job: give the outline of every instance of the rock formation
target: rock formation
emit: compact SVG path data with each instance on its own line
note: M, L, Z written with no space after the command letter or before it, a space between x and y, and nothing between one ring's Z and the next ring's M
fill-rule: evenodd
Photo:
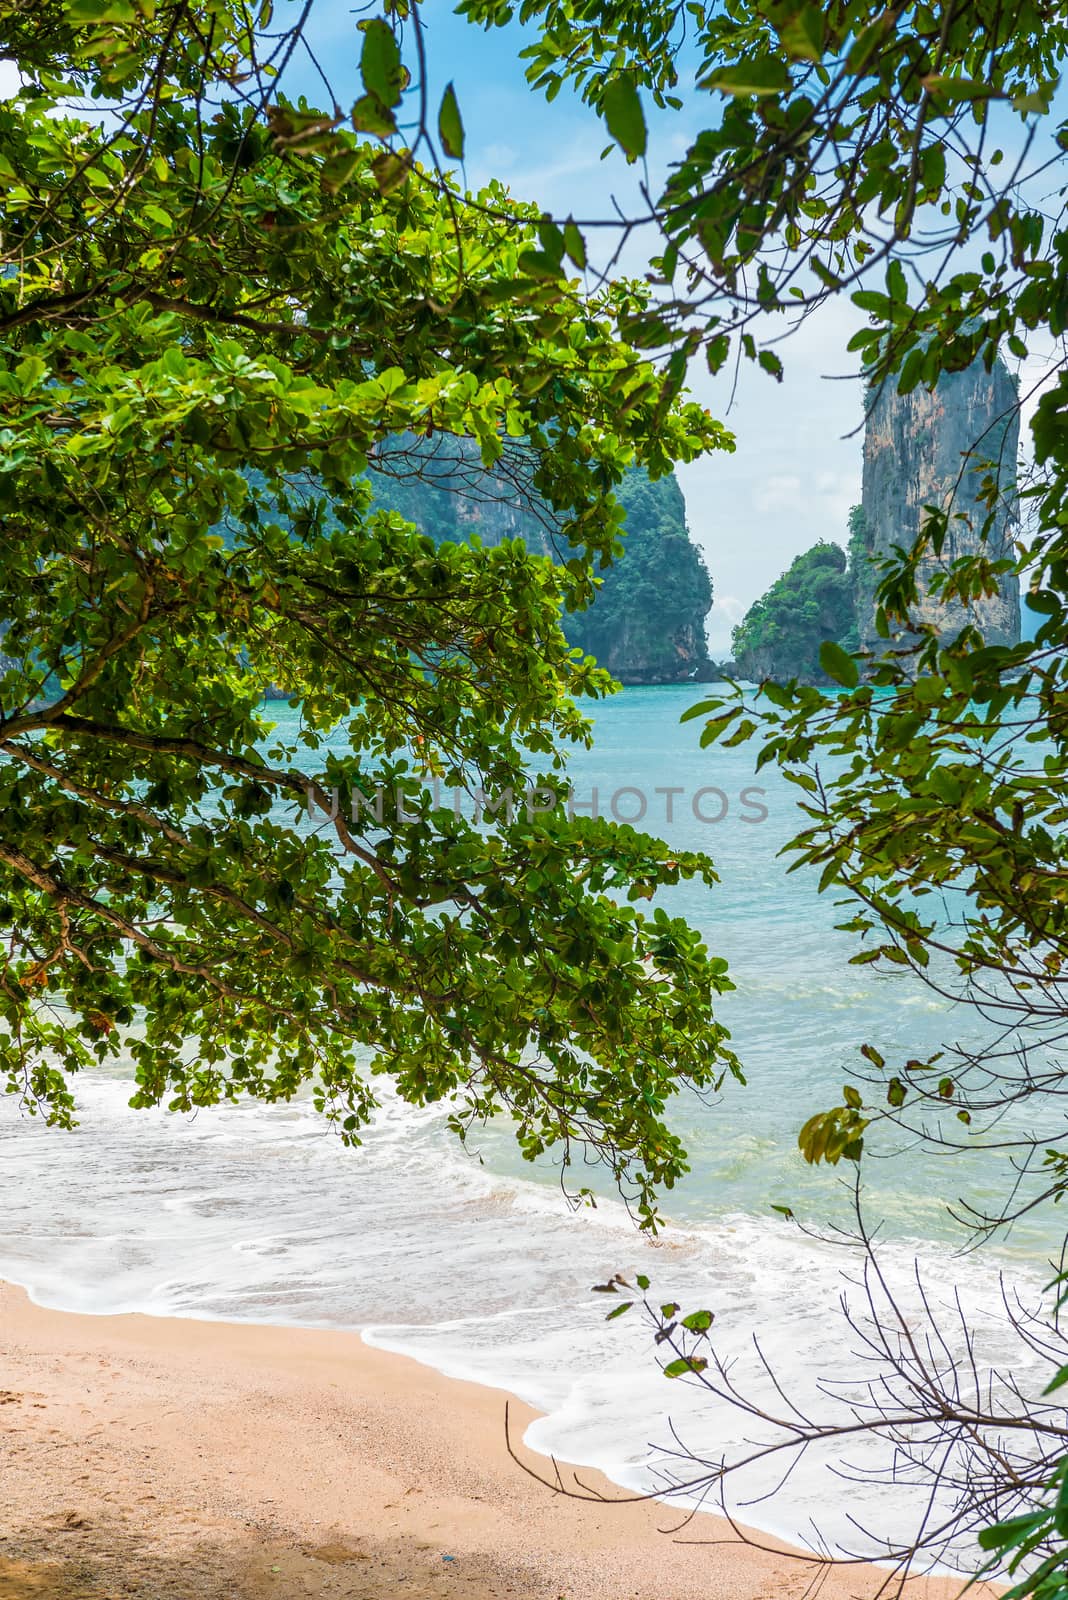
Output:
M617 491L626 513L624 556L604 573L602 585L591 608L564 617L566 636L626 684L653 684L705 680L714 675L708 655L704 624L712 602L712 584L700 552L690 539L683 496L674 476L651 481L642 471L631 470ZM511 484L482 481L455 453L436 459L428 455L418 472L371 472L377 504L397 511L437 541L463 539L475 534L488 546L519 536L534 551L561 560L573 553ZM420 454L420 441L401 440L390 453L405 455L401 469Z
M853 573L847 570L847 556L837 544L822 542L795 558L790 567L749 610L742 622L733 630L733 675L752 682L798 680L823 685L830 682L819 665L819 650L823 640L841 640L855 624Z
M1016 385L1000 360L989 374L979 362L962 372L944 375L933 392L922 387L900 396L891 381L883 386L868 417L864 440L863 505L868 552L875 557L890 553L895 545L910 549L920 531L926 505L949 510L949 532L940 558L931 556L924 562L919 575L920 602L912 614L916 623L934 623L941 636L952 636L969 621L979 628L987 644L1013 645L1020 639L1020 606L1018 580L1010 576L996 596L978 601L967 611L958 601L946 605L928 591L933 574L961 555L983 553L993 560L1012 555L1017 509L1015 483L1019 425ZM886 646L875 632L874 582L862 578L856 594L860 645L879 654ZM978 498L981 482L996 469L1002 492L984 545L982 533L990 508Z
M996 595L976 601L967 611L959 601L944 602L929 591L934 574L962 555L985 553L992 561L1012 556L1017 510L1015 475L1019 425L1016 387L1000 361L989 374L979 362L962 373L944 375L933 393L921 388L901 397L890 383L875 397L864 435L863 504L850 513L848 557L835 545L822 542L800 556L751 608L734 632L731 674L756 681L798 679L819 685L828 682L819 665L819 643L830 638L852 653L862 648L879 656L887 647L875 630L877 572L870 558L890 554L896 545L908 550L918 538L927 505L949 511L948 534L940 557L927 557L919 572L920 601L913 611L914 624L933 623L940 636L952 637L969 621L979 628L987 644L1012 645L1021 639L1019 583L1011 574ZM983 529L991 510L980 494L983 480L997 472L1001 495L984 542Z

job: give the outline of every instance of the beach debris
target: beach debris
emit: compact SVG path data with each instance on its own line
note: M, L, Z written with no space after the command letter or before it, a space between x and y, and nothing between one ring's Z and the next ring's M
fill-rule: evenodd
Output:
M618 1284L629 1289L630 1285L623 1275L617 1272L604 1283L591 1285L591 1292L606 1293L618 1293Z
M457 1559L454 1555L448 1554L442 1554L442 1562L453 1562Z

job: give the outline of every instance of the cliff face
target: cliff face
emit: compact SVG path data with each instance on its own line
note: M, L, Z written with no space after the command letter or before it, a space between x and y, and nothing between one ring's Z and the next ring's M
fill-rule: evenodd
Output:
M877 396L867 421L864 444L863 503L850 513L848 558L837 546L823 542L802 554L752 607L733 634L734 673L754 681L799 679L816 685L828 682L819 665L819 643L831 639L851 653L863 649L878 657L888 645L875 631L877 571L870 560L914 545L929 505L949 512L948 532L941 557L928 556L918 572L919 601L911 613L914 626L932 624L942 637L954 637L968 622L979 628L987 644L1012 645L1020 639L1020 599L1017 579L1010 575L996 595L965 605L930 594L932 578L962 555L984 554L992 561L1012 556L1017 509L1015 475L1019 427L1016 388L1000 361L990 374L978 363L964 372L943 376L933 394L922 388L902 397L888 384ZM984 540L983 531L991 511L981 492L984 479L998 472L1002 493Z
M625 509L625 555L604 574L603 585L590 609L566 618L566 630L572 642L594 656L624 684L673 683L712 676L703 624L712 603L712 584L701 554L689 538L684 497L674 476L652 482L641 471L631 471L620 486L618 496Z
M1011 577L997 596L979 600L967 610L957 601L947 606L928 593L933 574L961 555L983 553L993 560L1012 555L1013 528L1017 518L1015 479L1019 426L1016 388L1000 360L989 374L979 362L963 372L944 375L932 393L921 387L902 397L890 383L883 387L868 418L864 441L863 504L868 550L873 557L889 553L896 544L909 549L919 534L925 506L932 505L949 510L949 532L941 558L929 557L919 571L920 602L913 614L916 623L934 623L941 635L951 637L969 621L979 628L987 644L1009 645L1020 641L1020 606L1018 582ZM876 635L872 582L861 579L857 599L859 639L863 647L880 654L887 643ZM984 545L981 533L990 508L977 498L981 481L991 471L990 463L999 463L1003 492Z
M712 676L703 625L712 602L712 584L700 553L690 540L683 496L674 476L651 482L643 472L632 470L616 492L626 511L624 557L606 571L594 604L585 612L566 615L563 625L571 643L592 655L624 684L675 683ZM424 471L420 477L371 474L377 504L398 512L437 541L464 539L475 532L486 546L519 536L534 552L560 560L570 553L522 499L502 485L499 493L464 493L462 465Z

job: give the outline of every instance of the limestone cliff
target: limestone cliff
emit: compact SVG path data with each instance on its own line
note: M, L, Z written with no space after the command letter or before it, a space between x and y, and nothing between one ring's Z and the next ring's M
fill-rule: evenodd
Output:
M626 513L625 556L605 573L603 584L592 607L565 620L569 639L595 657L624 684L672 683L713 676L705 635L705 619L712 603L712 584L700 552L690 539L684 497L674 476L652 482L643 472L631 471L617 491Z
M682 491L673 476L652 482L642 471L629 471L617 492L626 512L624 557L606 571L595 601L587 611L564 617L569 641L591 654L624 684L675 683L712 676L703 623L712 604L712 584L700 552L690 540ZM463 460L454 456L439 467L429 456L418 473L370 474L377 503L401 513L437 541L463 539L475 532L487 546L518 536L534 551L560 560L572 552L551 533L551 525L505 484L479 483L477 474L467 474ZM414 457L419 451L417 441L403 441L403 450Z
M1019 428L1018 403L1014 382L1000 360L988 374L979 362L962 372L944 375L933 392L921 387L906 395L899 395L891 382L882 387L869 414L864 438L863 505L868 550L874 557L890 553L895 544L909 549L919 534L925 506L932 505L949 510L949 532L941 558L930 557L920 569L920 602L912 617L916 623L934 623L941 636L952 636L969 621L979 628L987 644L1014 644L1020 638L1020 607L1018 581L1011 577L996 596L978 601L967 612L958 601L946 605L928 593L931 579L941 566L962 555L984 552L993 560L1011 554L1017 513L1015 478ZM886 644L876 635L872 580L861 579L856 597L860 645L879 654ZM998 466L1002 492L984 547L981 533L990 508L977 498L981 482L993 464Z

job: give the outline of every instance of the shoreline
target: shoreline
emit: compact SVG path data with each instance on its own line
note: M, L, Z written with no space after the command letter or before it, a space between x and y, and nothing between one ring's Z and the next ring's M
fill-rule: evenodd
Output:
M663 1533L682 1517L661 1502L634 1501L595 1470L578 1470L606 1503L577 1502L537 1484L507 1454L503 1429L507 1402L516 1456L548 1474L552 1464L520 1443L536 1412L502 1390L444 1376L419 1360L369 1345L355 1332L180 1318L58 1312L37 1307L22 1289L0 1282L0 1413L5 1466L0 1478L0 1600L278 1600L315 1595L327 1600L506 1600L801 1600L818 1571L781 1541L759 1533L760 1551L740 1542L723 1519L699 1512L679 1540ZM822 1578L822 1600L875 1600L886 1569L858 1566L831 1569ZM905 1591L911 1600L949 1600L960 1593L963 1579L914 1579ZM976 1600L996 1594L992 1586L976 1586Z

